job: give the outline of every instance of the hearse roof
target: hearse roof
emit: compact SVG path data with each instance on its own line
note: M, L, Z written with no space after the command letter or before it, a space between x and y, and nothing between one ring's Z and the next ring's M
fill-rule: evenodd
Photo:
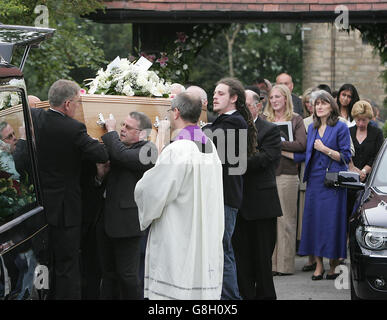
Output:
M6 25L0 24L0 60L4 60L8 63L10 63L15 47L30 47L37 46L43 41L53 36L55 29L47 28L42 28L26 26Z

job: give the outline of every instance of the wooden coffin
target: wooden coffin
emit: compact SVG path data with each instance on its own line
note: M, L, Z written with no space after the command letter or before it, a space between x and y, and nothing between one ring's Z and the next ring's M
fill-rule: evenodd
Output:
M137 111L144 112L151 120L152 124L156 124L156 116L161 120L167 116L167 112L171 107L171 99L163 98L134 97L110 95L91 95L86 94L81 95L82 107L77 109L75 116L76 119L82 122L86 125L88 133L92 137L100 139L101 136L107 132L104 128L97 124L99 113L101 113L105 119L109 119L109 114L113 114L113 115L117 121L117 130L119 133L120 127L120 123L133 111ZM36 108L48 108L49 106L48 101L44 101L36 104ZM207 123L207 111L203 109L200 120ZM152 129L156 129L155 125Z

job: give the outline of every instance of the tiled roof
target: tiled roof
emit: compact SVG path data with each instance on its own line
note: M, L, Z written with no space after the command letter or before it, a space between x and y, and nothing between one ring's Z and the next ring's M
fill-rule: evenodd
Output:
M387 0L275 0L231 0L225 1L217 0L124 0L122 1L106 1L106 12L96 14L98 20L112 21L117 20L127 20L149 22L158 22L162 20L173 20L183 22L220 22L258 20L302 20L307 21L334 20L341 11L334 11L344 5L349 11L349 19L365 22L387 22Z
M304 1L296 0L229 0L227 1L217 0L132 0L126 1L110 1L105 3L108 9L150 10L163 11L185 11L189 10L212 11L268 11L273 12L284 11L288 12L307 11L334 11L338 5L344 5L351 11L372 11L387 10L387 0L344 0L340 1L328 0L308 0Z

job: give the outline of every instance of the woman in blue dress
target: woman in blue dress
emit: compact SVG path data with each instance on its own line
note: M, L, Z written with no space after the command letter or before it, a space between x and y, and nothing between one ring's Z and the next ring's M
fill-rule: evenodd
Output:
M305 161L305 170L304 179L307 183L305 198L305 203L302 226L303 225L298 255L315 255L317 264L312 279L317 280L323 279L324 270L323 257L330 258L330 268L327 274L326 279L334 279L339 275L335 273L335 269L339 262L338 258L346 258L346 207L347 191L343 188L329 188L324 185L324 180L327 169L330 165L330 171L337 172L346 170L351 157L350 144L350 134L347 125L339 120L339 108L333 97L327 91L319 90L312 93L312 101L314 106L313 123L309 125L308 130L306 154L294 154L295 161ZM341 160L341 153L346 163Z

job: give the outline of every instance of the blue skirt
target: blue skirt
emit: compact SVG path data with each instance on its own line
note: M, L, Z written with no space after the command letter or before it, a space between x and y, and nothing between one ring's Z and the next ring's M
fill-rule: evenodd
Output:
M343 188L328 188L324 186L325 171L312 172L307 182L305 197L305 202L302 225L302 232L298 255L311 255L333 259L346 258L347 249L346 242L346 227L347 221L346 214L347 190Z

